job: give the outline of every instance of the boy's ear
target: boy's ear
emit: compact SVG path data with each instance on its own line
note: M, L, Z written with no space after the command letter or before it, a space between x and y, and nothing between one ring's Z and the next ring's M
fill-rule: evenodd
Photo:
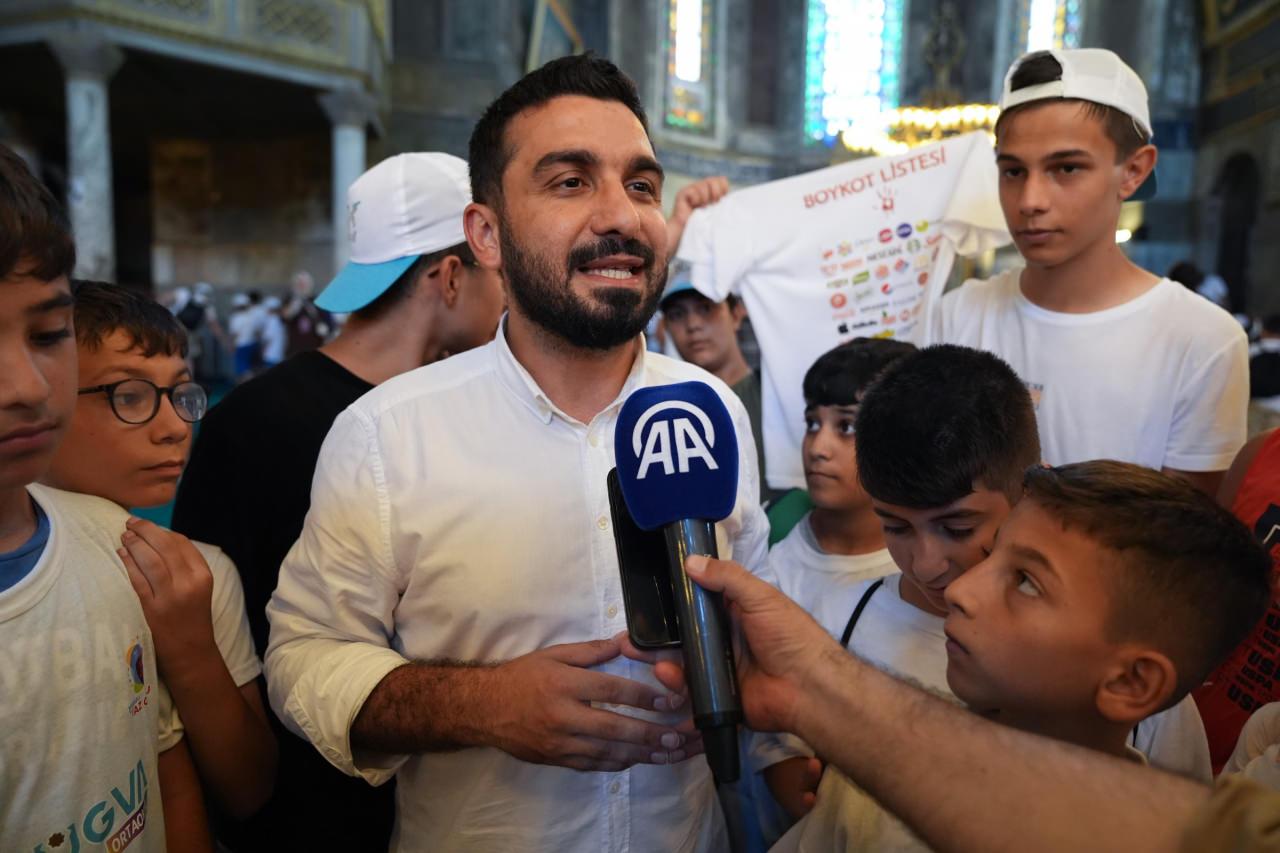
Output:
M453 255L448 255L441 261L436 269L435 278L440 298L447 308L453 308L458 300L461 285L460 272L463 265L460 259Z
M1155 145L1147 144L1138 149L1121 164L1122 178L1120 189L1121 199L1126 201L1135 193L1155 168L1158 157L1158 153Z
M1165 708L1177 688L1177 670L1171 660L1160 652L1144 647L1125 647L1120 650L1098 686L1095 700L1098 712L1108 720L1133 725Z

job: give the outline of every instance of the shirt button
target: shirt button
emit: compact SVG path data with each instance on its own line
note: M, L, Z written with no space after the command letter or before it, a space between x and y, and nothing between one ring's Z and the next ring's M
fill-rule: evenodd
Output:
M597 525L600 530L606 530L608 527L608 519L602 515L597 520Z
M591 447L599 447L599 437L595 434L590 435L588 440Z
M618 613L618 607L615 605L610 605L606 611L608 618L615 618Z
M615 781L609 785L609 791L611 794L615 794L619 793L621 787L619 782Z

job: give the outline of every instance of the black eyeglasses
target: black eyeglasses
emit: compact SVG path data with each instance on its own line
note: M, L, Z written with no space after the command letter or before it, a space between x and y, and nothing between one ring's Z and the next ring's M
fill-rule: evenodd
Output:
M131 378L116 382L92 387L79 389L78 395L105 393L116 417L125 423L137 425L152 421L158 412L161 398L167 396L179 417L190 424L202 419L207 410L208 402L205 390L195 382L189 381L166 387L160 387L145 379Z

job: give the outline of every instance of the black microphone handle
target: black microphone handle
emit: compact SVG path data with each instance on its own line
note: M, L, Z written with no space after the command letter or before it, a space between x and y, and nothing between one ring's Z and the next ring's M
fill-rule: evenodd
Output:
M685 559L692 555L718 556L714 522L686 519L666 525L664 529L671 572L684 661L685 677L692 703L695 725L702 733L706 757L717 784L736 781L739 774L737 727L743 718L736 680L728 617L721 594L705 590L690 579L684 569Z

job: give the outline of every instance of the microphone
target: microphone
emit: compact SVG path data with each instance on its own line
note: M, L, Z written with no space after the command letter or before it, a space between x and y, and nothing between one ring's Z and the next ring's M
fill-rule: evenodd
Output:
M735 782L739 774L737 727L743 717L737 688L727 612L720 594L707 591L692 581L683 570L686 557L696 554L718 557L714 523L728 516L736 503L739 459L736 433L730 415L714 390L705 383L693 381L638 389L623 404L615 434L615 454L619 484L628 512L643 531L663 528L687 680L696 727L702 732L707 760L716 783Z

